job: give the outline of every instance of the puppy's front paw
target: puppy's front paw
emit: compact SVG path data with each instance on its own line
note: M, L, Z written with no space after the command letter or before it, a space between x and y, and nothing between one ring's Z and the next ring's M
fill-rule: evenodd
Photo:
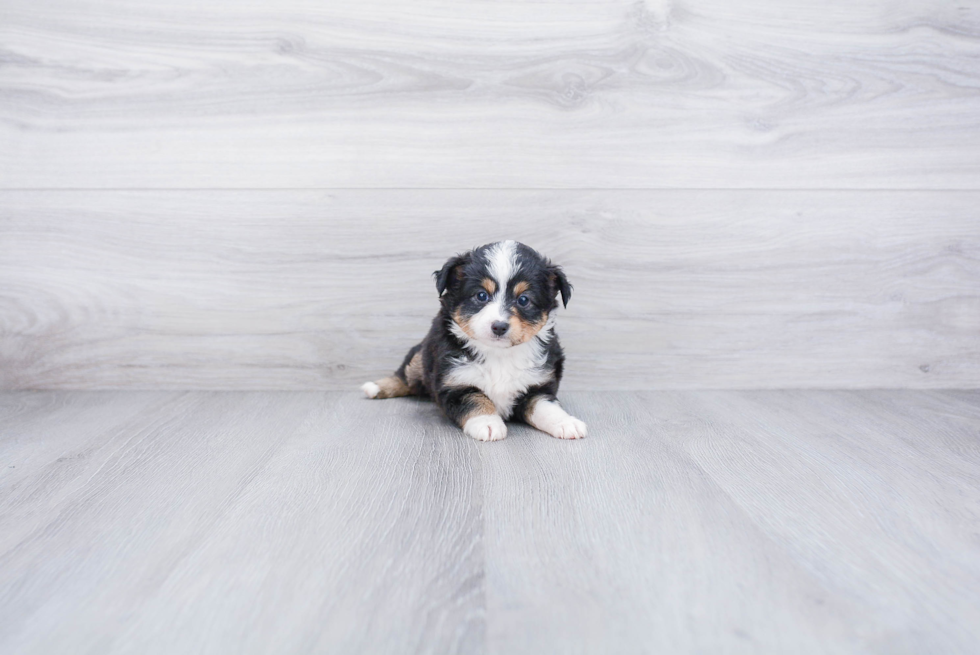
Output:
M555 424L550 432L551 436L563 439L577 439L586 437L587 433L587 428L584 422L572 416L568 416Z
M473 438L482 441L494 441L504 439L507 434L507 429L505 424L499 415L494 414L474 416L467 420L463 427L464 433Z

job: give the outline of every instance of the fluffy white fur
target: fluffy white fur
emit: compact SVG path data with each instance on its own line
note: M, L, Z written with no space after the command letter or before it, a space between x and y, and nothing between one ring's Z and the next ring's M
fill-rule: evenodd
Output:
M516 271L517 265L516 242L510 240L498 242L488 254L489 272L496 282L498 287L498 292L504 290Z
M458 361L446 379L446 383L463 386L473 386L481 390L494 404L498 414L504 418L511 416L515 399L533 386L543 384L548 378L549 372L543 369L547 354L541 342L536 338L522 344L503 349L489 346L469 337L454 323L451 327L454 333L474 356L474 361ZM550 339L554 327L551 319L537 335L544 340Z
M534 405L533 411L528 421L532 426L557 438L568 439L584 438L587 433L587 428L585 423L578 419L569 415L559 404L551 401L541 400Z
M369 382L364 383L361 387L361 389L365 394L369 398L376 398L380 391L380 387L374 382Z
M506 425L499 415L494 414L489 415L481 415L473 417L467 420L463 427L464 434L481 441L497 441L505 438L507 434L507 430Z

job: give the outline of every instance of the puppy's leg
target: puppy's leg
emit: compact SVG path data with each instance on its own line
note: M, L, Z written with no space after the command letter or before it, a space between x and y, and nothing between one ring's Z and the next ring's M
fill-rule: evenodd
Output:
M418 394L421 387L422 369L421 343L410 349L399 369L393 375L374 382L366 382L360 387L368 398L391 398Z
M439 404L448 417L461 427L466 435L481 441L494 441L504 439L507 434L507 428L501 417L496 412L496 407L490 399L475 387L446 387L439 392Z
M586 424L580 420L571 416L563 409L555 398L547 393L530 397L524 405L524 419L532 426L556 438L569 439L576 439L585 437L587 433Z

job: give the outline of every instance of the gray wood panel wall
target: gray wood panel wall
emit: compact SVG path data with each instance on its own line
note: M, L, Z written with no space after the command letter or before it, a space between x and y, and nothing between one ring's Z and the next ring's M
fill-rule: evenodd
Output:
M564 264L577 290L558 327L569 352L568 388L980 387L980 3L974 2L581 2L243 2L239 3L8 1L0 18L0 388L343 388L387 372L424 332L437 303L429 274L455 251L500 238L522 239Z

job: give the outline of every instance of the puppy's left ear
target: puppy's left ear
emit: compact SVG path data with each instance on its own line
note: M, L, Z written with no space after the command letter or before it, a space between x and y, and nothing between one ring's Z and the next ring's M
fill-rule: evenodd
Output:
M562 299L563 307L567 307L567 304L571 297L572 290L572 286L568 281L560 266L553 265L548 267L549 278L556 293L560 293Z

